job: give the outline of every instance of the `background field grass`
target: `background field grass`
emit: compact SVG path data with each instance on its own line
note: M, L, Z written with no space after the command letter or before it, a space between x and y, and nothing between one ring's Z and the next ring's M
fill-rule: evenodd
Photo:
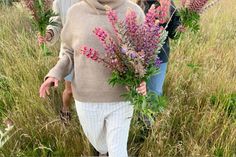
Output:
M179 40L171 42L171 58L169 64L164 93L168 100L168 105L164 112L159 114L152 130L147 138L143 142L141 139L142 135L137 124L133 123L130 134L129 145L129 149L130 155L137 155L142 157L173 156L236 156L236 44L236 13L235 11L236 1L229 0L225 0L209 10L202 16L201 29L198 34L193 34L187 31ZM7 117L12 119L15 126L10 139L0 151L0 156L4 157L15 156L69 156L92 155L93 151L81 130L75 111L73 109L73 119L68 127L64 127L61 123L58 114L61 103L61 87L57 90L53 90L51 96L46 100L39 99L38 90L43 78L48 71L57 61L58 44L50 49L54 55L45 57L37 44L36 37L36 33L30 22L29 14L19 5L12 7L0 7L0 121ZM3 122L1 127L3 130Z

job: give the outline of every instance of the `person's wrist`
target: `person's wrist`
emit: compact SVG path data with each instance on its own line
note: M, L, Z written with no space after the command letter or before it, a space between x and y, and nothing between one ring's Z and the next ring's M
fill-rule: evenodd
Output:
M49 34L47 38L47 41L51 41L54 35L54 32L50 29L46 32Z

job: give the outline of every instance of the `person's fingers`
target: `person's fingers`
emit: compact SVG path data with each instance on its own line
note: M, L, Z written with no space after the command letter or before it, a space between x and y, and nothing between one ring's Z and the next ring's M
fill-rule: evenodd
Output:
M146 90L145 92L141 94L144 96L148 95L147 94L147 91Z
M39 90L40 96L41 98L45 98L45 88L46 88L45 84L42 84L40 88L40 92Z
M49 95L50 95L50 91L49 90L52 85L53 82L54 87L58 87L58 85L59 81L57 79L53 78L48 78L41 86L39 90L40 97L45 98L46 94Z
M52 38L51 34L47 32L45 36L45 40L48 41L50 41L51 37Z
M47 95L50 95L50 92L48 87L46 90Z
M137 91L138 93L145 96L147 93L147 91L145 90L141 90L143 91Z
M146 89L146 83L144 82L143 81L137 89L141 90Z
M47 95L49 93L50 83L51 81L50 80L46 80L41 86L39 91L40 95L40 97L45 98L47 92Z
M143 81L137 89L136 89L139 94L146 95L147 93L146 84L147 83Z
M146 86L146 82L144 81L139 85L142 86Z
M39 45L42 45L44 43L44 39L43 38L39 38L38 41Z
M140 87L142 88L137 88L137 92L140 94L146 92L146 88Z
M38 34L38 41L39 45L43 45L41 44L45 43L46 40L45 37L41 36L43 35Z
M142 87L138 87L137 90L138 91L142 91L146 90L146 87L144 86L140 86Z
M54 87L57 88L58 86L58 82L60 82L56 79L54 79Z

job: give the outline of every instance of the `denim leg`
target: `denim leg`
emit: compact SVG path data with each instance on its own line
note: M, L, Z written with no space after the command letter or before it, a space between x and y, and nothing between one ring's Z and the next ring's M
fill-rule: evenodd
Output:
M148 89L149 90L154 92L158 95L161 96L163 93L163 86L166 74L167 68L167 64L169 63L162 63L160 66L160 72L157 74L151 77L147 83Z

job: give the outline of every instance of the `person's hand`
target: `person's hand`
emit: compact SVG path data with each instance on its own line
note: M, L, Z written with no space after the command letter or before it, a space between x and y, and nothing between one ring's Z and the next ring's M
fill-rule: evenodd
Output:
M53 34L52 30L48 30L45 35L46 36L42 36L39 32L38 35L38 44L41 45L47 42L50 42L52 40Z
M38 34L38 44L41 45L44 43L45 43L45 37L43 37L39 32Z
M143 81L139 86L140 87L136 88L137 92L142 95L145 96L147 95L147 91L146 82Z
M59 80L57 80L57 79L52 77L48 77L43 83L41 86L39 91L40 97L45 98L46 94L49 95L50 94L49 90L51 86L54 86L55 88L59 86L58 85Z

